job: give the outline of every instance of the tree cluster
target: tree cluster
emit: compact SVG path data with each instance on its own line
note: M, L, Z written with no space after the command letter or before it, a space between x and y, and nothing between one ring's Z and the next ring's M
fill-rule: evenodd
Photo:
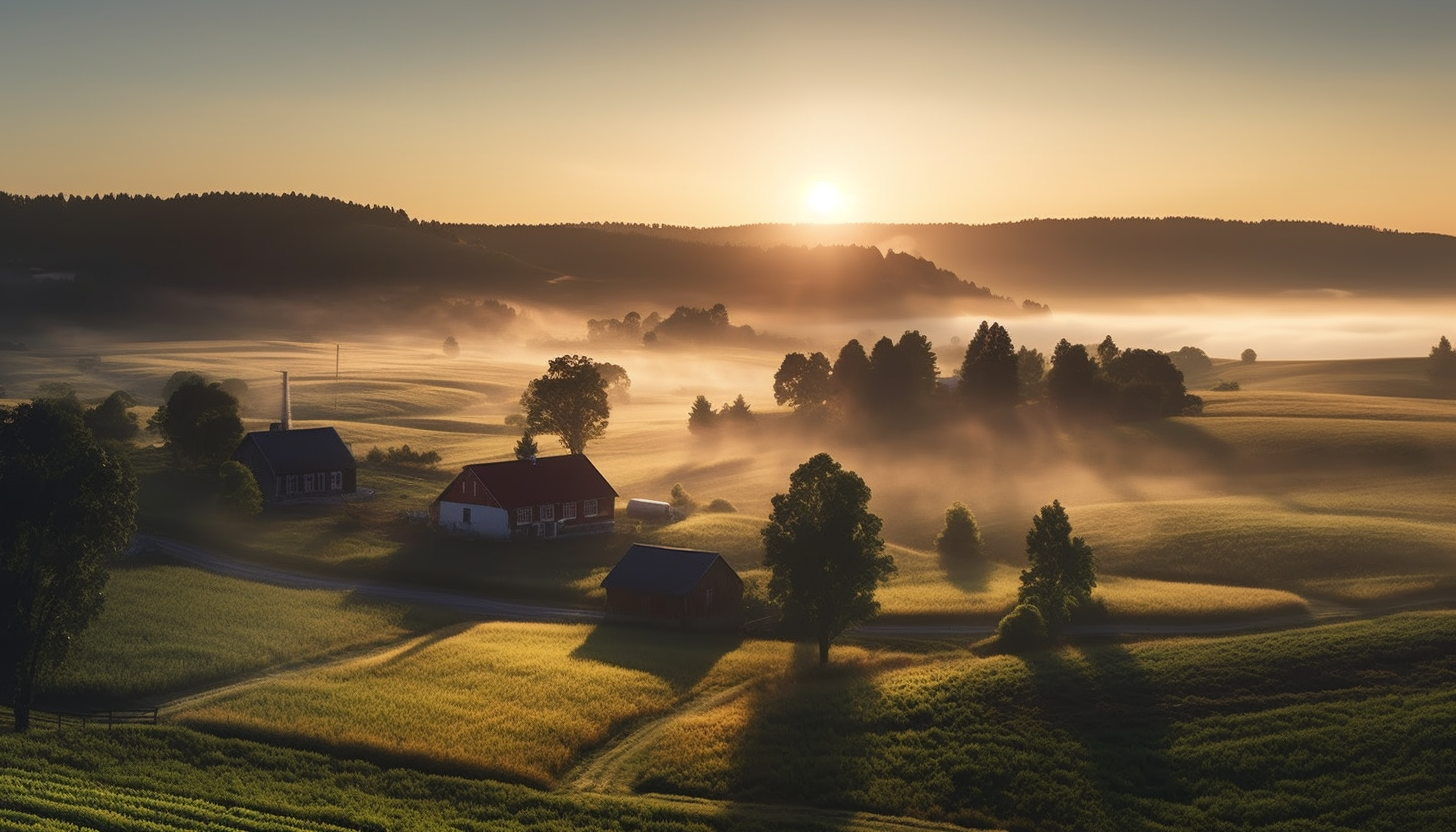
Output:
M199 375L189 374L177 385L149 421L148 427L161 435L179 465L203 469L216 469L233 454L245 434L239 414L238 399L217 382L207 382Z
M441 455L434 450L414 451L407 443L399 447L391 446L383 450L376 446L372 447L367 453L364 460L367 464L400 467L433 468L441 461Z
M735 326L730 323L728 310L724 304L718 303L706 308L679 306L665 319L654 311L644 318L636 311L629 312L620 319L590 319L587 323L588 340L593 343L658 346L752 341L759 336L751 326Z
M723 404L721 409L715 410L706 396L699 395L694 401L688 415L688 430L698 435L707 435L715 432L739 430L752 426L757 419L743 395L739 394L733 402Z
M1076 419L1112 418L1123 421L1141 420L1202 412L1202 398L1187 393L1182 373L1169 355L1148 349L1118 349L1109 335L1097 349L1098 359L1092 359L1084 345L1073 345L1063 338L1054 349L1050 369L1047 374L1047 397L1060 414Z

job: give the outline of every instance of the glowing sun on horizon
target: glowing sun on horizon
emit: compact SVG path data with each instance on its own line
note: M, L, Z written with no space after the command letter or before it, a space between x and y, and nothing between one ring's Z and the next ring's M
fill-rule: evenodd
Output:
M805 196L805 201L809 208L817 215L824 217L832 216L838 212L843 205L843 195L839 189L834 183L827 181L817 181L810 185Z

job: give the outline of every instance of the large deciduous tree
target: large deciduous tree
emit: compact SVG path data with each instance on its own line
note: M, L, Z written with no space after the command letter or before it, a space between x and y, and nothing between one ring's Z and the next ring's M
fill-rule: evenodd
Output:
M546 374L530 382L520 401L526 412L526 429L533 435L548 434L558 436L561 445L574 455L583 453L588 442L600 437L605 433L610 413L606 383L592 358L578 355L566 355L550 360Z
M159 432L179 463L187 464L206 469L215 469L228 459L243 438L244 430L239 415L239 401L217 383L209 383L194 375L184 379L149 422L149 426Z
M136 482L128 470L97 443L77 413L53 402L39 401L0 411L0 697L12 709L15 731L28 730L36 678L62 661L70 644L99 614L110 559L126 545L134 531Z
M815 352L807 356L802 353L794 352L786 355L775 375L773 389L776 404L788 404L801 411L810 411L824 407L831 395L831 364L822 352Z
M830 643L847 628L871 619L880 607L873 594L895 571L894 559L884 552L880 518L867 509L871 490L855 472L847 471L827 454L820 453L803 464L791 475L788 493L774 495L768 524L761 531L765 552L764 565L770 569L769 597L781 605L790 624L806 628L818 640L820 665L828 662Z
M1021 573L1018 603L1034 605L1041 613L1050 632L1060 632L1076 611L1090 603L1091 591L1096 586L1093 550L1079 537L1073 537L1071 523L1059 502L1055 500L1034 517L1026 538L1029 567Z

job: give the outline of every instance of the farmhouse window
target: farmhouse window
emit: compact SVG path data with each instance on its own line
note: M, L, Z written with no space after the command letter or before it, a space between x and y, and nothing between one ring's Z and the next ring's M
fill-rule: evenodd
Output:
M532 510L529 506L522 508L518 508L516 513L517 523L520 524L529 524L532 519Z
M298 492L298 475L294 474L286 475L285 494L293 494Z
M310 493L314 491L314 474L304 474L304 490L306 493Z
M583 513L585 517L594 517L598 515L598 500L593 499L583 501Z
M342 472L336 471L331 473L330 478L330 490L342 490L343 486L342 479Z
M554 521L555 515L554 505L542 505L539 509L539 519L544 522Z
M468 506L462 509L462 522L467 525L471 524L471 510Z
M562 520L574 520L577 515L577 507L575 502L562 505Z

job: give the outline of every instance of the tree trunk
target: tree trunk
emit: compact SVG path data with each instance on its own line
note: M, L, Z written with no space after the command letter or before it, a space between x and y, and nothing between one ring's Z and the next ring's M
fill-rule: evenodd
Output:
M830 639L826 636L821 635L819 638L819 663L821 667L827 665L828 661L830 644Z
M12 706L13 716L13 726L15 733L23 733L28 731L31 723L31 704L33 688L28 674L23 669L16 684L14 701Z

